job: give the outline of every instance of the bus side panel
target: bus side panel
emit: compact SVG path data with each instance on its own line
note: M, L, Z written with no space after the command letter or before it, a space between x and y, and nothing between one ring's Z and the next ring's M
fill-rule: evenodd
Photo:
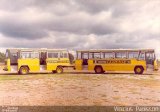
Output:
M18 68L19 70L21 66L28 66L30 71L32 72L33 71L39 71L40 69L40 63L39 59L18 59Z
M121 64L106 64L102 65L103 70L108 71L133 71L134 66L133 65Z
M117 64L115 68L117 72L118 71L133 71L134 69L134 65L130 64Z
M113 60L109 60L108 59L109 63L106 63L104 62L108 60L103 61L104 63L103 64L97 63L95 63L95 65L99 65L102 66L103 70L106 71L134 71L135 66L143 66L144 70L146 70L146 65L145 61L141 60L141 61L135 59L131 60L133 59L130 60L122 59L111 59ZM120 61L117 63L112 63L115 61ZM126 63L124 63L124 61L129 61ZM121 62L122 60L122 64Z
M82 70L82 66L83 60L79 59L75 60L75 69L78 70Z
M131 69L132 68L127 66L129 65L123 64L105 64L103 69L107 71L127 71Z
M94 70L95 64L94 65L94 60L90 60L89 58L88 63L88 70Z
M70 66L70 63L69 58L48 58L47 60L46 58L47 70L50 71L58 69L57 68L57 66L61 66L65 67L66 66Z
M146 61L142 60L138 60L135 59L131 60L131 64L134 66L133 71L135 67L136 66L141 66L145 69L143 70L146 70Z
M56 70L57 66L57 64L58 58L47 58L46 60L47 70L49 71Z
M101 59L103 60L96 60L96 61L95 65L99 65L102 66L103 70L106 71L133 71L134 65L132 65L130 60L122 59L105 59L107 60Z
M146 70L146 65L145 61L141 60L142 61L139 61L135 59L132 60L131 58L130 63L118 64L109 64L105 65L105 66L104 70L113 71L134 71L135 66L141 66L145 69L143 70Z

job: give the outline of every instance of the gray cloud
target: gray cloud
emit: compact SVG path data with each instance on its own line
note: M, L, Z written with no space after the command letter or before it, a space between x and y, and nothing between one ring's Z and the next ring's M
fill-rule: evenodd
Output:
M1 26L0 27L0 32L2 32L2 34L3 34L10 37L16 38L20 38L35 39L44 37L48 35L46 31L43 31L46 29L41 29L38 27L31 24L21 23L20 23L17 21L14 22L14 19L13 21L9 20L10 21L4 20L6 21L0 21Z
M1 47L37 47L60 48L80 49L113 48L151 48L160 49L160 17L159 15L160 11L159 4L160 6L160 1L154 0L156 1L140 0L142 1L134 0L115 0L117 1L109 0L100 0L102 1L94 0L42 0L0 0L0 43Z
M98 13L105 10L110 10L114 9L118 11L122 11L123 9L121 8L125 6L125 2L122 0L118 0L114 1L110 0L103 0L100 2L97 0L92 1L94 0L86 0L88 1L84 0L79 0L79 1L77 0L76 3L80 6L78 7L82 10L85 10L91 13Z

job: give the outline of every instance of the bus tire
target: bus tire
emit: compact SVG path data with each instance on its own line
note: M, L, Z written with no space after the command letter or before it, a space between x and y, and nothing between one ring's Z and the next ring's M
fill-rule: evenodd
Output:
M135 74L143 74L144 70L145 69L141 66L136 66L134 69Z
M57 66L56 73L60 74L63 73L63 67L59 66L58 68Z
M22 66L19 71L19 74L25 75L29 73L29 68L26 66Z
M96 74L99 74L104 73L103 68L100 66L96 66L94 69Z

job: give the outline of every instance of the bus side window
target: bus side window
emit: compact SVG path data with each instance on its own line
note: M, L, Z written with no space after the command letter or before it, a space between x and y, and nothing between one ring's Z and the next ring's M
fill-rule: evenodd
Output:
M109 53L105 53L105 58L114 58L114 54L111 52L107 52Z
M68 58L68 53L63 53L63 57L66 58Z
M40 56L38 55L41 55L37 52L34 53L34 58L39 58Z
M48 58L58 58L58 53L56 52L52 52L48 53Z
M94 53L94 57L92 58L96 59L100 59L101 57L101 53Z
M136 58L138 58L138 52L128 52L129 59Z
M48 53L48 58L52 58L52 53Z
M21 52L21 58L24 59L29 57L29 53L25 52Z
M94 57L94 53L89 53L89 59L93 59Z
M52 56L53 54L53 58L58 58L59 57L58 54L60 53L53 53Z
M65 53L61 52L60 53L60 58L64 58L63 54Z
M126 52L116 52L116 58L127 58Z

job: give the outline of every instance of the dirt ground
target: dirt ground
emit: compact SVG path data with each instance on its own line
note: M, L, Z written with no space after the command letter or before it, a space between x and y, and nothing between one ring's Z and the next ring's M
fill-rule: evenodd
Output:
M18 106L16 105L25 106L65 106L76 106L74 105L83 106L90 106L94 105L101 106L107 106L116 105L121 106L130 105L128 106L135 105L141 105L145 106L149 105L160 106L160 72L148 73L143 74L145 75L137 75L130 73L111 73L101 74L85 73L87 74L81 73L76 74L67 72L63 74L31 74L27 75L7 74L0 74L0 105L7 105Z

